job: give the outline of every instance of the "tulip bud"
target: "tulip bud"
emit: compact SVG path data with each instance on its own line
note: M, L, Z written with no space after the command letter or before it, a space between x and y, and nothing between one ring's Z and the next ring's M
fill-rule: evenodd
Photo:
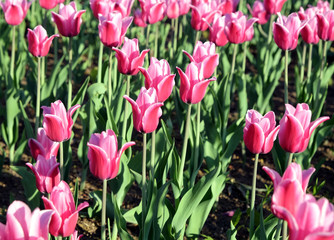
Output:
M6 22L11 25L18 25L23 21L32 2L27 2L27 0L6 0L4 3L0 1L0 6L1 6L4 12Z
M49 38L48 38L46 30L40 25L38 25L38 26L33 29L35 30L32 30L28 28L28 32L27 36L28 40L28 49L31 54L36 57L43 57L47 55L49 51L53 38L58 37L60 36L57 34L53 35Z

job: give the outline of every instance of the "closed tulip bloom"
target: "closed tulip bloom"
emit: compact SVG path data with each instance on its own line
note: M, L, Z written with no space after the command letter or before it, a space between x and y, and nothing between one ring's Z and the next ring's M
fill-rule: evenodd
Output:
M112 4L113 6L113 10L121 13L123 18L126 17L128 17L131 13L132 6L134 2L134 0L113 0Z
M28 141L28 145L33 158L36 160L38 156L39 155L40 155L47 159L51 158L51 156L53 156L57 157L59 147L59 143L53 141L48 138L43 128L39 128L38 131L37 135L37 139L32 139L31 137Z
M305 102L301 104L297 104L296 108L289 104L286 104L286 109L285 113L283 117L280 121L280 130L278 135L280 146L287 152L294 153L299 152L303 152L307 147L311 136L316 127L320 125L322 122L327 121L330 117L322 117L310 123L312 113L309 107Z
M11 25L18 25L23 21L32 2L28 2L27 0L7 0L4 2L0 2L0 6L1 6L4 12L6 22Z
M256 154L263 153L265 154L271 151L274 142L277 136L280 126L274 127L276 126L275 115L272 111L269 112L263 116L255 110L248 110L246 116L246 123L245 127L243 131L244 133L243 138L246 146L252 153Z
M58 1L56 0L39 0L39 3L42 8L49 10L54 8L58 5Z
M159 118L161 117L162 113L161 107L164 103L158 102L158 97L155 89L151 88L147 90L146 88L142 87L139 95L136 101L132 100L131 98L125 95L124 97L132 106L134 127L137 131L145 133L150 133L154 131L157 127L159 122Z
M49 51L53 38L60 36L58 34L52 35L52 36L48 38L46 30L40 25L39 25L32 30L28 28L27 39L28 37L28 49L31 54L36 57L43 57L47 55Z
M26 164L33 172L35 176L36 180L36 186L39 191L43 193L51 193L53 187L58 185L60 181L60 178L59 163L57 163L55 156L53 156L49 159L44 158L44 157L40 155L37 157L37 161L34 167L31 163L26 163Z
M273 14L277 14L275 13L281 12L281 10L283 6L286 1L287 0L264 0L263 3L264 3L264 7L268 14L272 15Z
M168 0L166 1L167 7L167 17L173 19L177 18L182 15L184 15L188 13L190 9L191 0Z
M150 65L147 70L143 68L139 68L142 74L144 75L145 79L145 87L146 89L153 88L155 89L158 97L158 102L163 102L168 99L172 91L173 87L175 84L174 80L175 76L175 74L171 74L170 69L170 67L167 61L163 59L159 61L159 60L153 57L151 59Z
M210 26L210 33L209 40L214 43L218 46L225 46L228 42L228 40L225 34L225 30L224 32L225 26L225 16L220 16L219 14L215 14L215 17L214 17L212 26Z
M318 26L318 34L320 39L327 41L334 41L334 10L330 10L322 14L317 14Z
M49 232L54 236L58 236L67 237L71 235L75 230L76 225L78 220L78 213L84 208L88 207L90 205L86 202L79 204L77 209L76 209L74 200L70 189L68 185L65 181L61 181L58 185L53 188L49 199L43 196L42 199L44 203L45 209L49 209L55 211L51 219Z
M143 65L145 58L146 54L150 51L148 49L143 51L140 54L138 43L138 39L129 39L125 37L124 39L124 43L121 49L113 48L112 48L116 53L118 71L123 74L130 75L136 75L140 69L137 67L141 67Z
M188 104L194 104L198 103L203 99L208 85L211 81L215 81L216 79L217 78L204 79L203 74L203 65L199 63L196 63L192 62L187 66L186 73L184 73L181 69L177 67L178 73L179 73L181 82L180 87L180 94L182 101Z
M115 134L112 130L107 130L106 132L104 131L100 134L96 133L91 135L89 142L87 143L88 149L88 154L89 164L90 170L94 176L102 180L115 178L117 175L119 170L120 160L121 156L126 149L131 146L136 144L133 142L129 142L123 145L123 146L118 152L118 147L117 138Z
M94 17L98 19L99 18L99 14L104 15L102 16L107 16L109 12L112 12L112 2L109 0L90 0L90 6L93 13Z
M102 43L109 48L116 47L120 46L122 43L127 30L131 23L133 18L131 17L122 18L122 17L121 13L120 13L116 11L110 13L106 16L99 15L99 36Z
M247 6L253 18L257 18L258 19L258 23L262 25L267 23L270 17L270 16L265 9L264 4L262 1L258 0L256 0L253 5L253 8L249 7L251 6L247 4Z
M318 29L318 25L316 16L316 12L318 11L316 7L311 7L305 10L301 7L298 13L298 15L301 21L306 21L306 23L300 32L303 40L307 43L310 44L316 44L319 42Z
M136 10L135 15L134 13L135 23L139 26L144 27L148 24L153 24L157 22L162 20L164 18L166 9L166 2L162 0L139 0L141 11L140 10Z
M219 56L216 52L216 48L214 43L209 41L204 43L200 41L198 41L195 46L192 57L188 52L184 51L183 52L187 55L191 62L200 63L203 65L203 78L207 78L211 77L219 63Z
M66 5L65 5L61 3L59 7L59 14L52 12L52 18L55 23L57 26L59 33L63 36L68 37L72 37L78 35L80 31L80 27L82 22L81 18L83 13L87 10L83 10L77 11L76 5L77 4L73 1Z
M76 110L81 106L78 104L70 108L67 113L63 103L59 100L55 101L57 102L51 103L51 107L42 106L43 112L43 127L47 135L52 141L61 142L68 140L71 137L73 124L72 116Z
M213 8L217 8L223 16L224 15L228 13L231 13L236 11L239 0L217 0L212 2L217 4L216 5L217 6L213 6ZM214 5L216 4L212 4Z
M10 205L8 208L6 218L7 220L6 225L0 223L0 238L3 240L36 240L34 239L43 240L48 240L49 226L50 221L53 211L49 210L41 210L37 207L32 213L28 205L21 201L15 200Z
M207 30L209 26L212 22L215 14L217 13L221 14L219 10L217 9L213 9L210 2L202 1L204 2L201 2L196 5L192 5L190 6L192 10L191 19L191 27L197 31L203 31Z

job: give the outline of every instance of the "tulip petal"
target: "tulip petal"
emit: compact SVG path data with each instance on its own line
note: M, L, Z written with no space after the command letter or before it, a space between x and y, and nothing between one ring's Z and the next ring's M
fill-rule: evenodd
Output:
M46 209L50 209L54 211L54 214L52 215L51 222L49 227L49 231L53 236L57 236L59 235L59 231L61 227L62 221L62 219L58 211L55 207L53 203L48 199L43 196L42 198L45 208Z
M281 182L282 178L279 174L279 173L274 170L269 168L265 166L262 169L267 173L273 182L274 186L274 190L277 187L280 182Z
M192 55L190 55L187 51L183 50L181 51L189 58L191 62L195 62L195 61Z
M31 210L25 203L15 200L9 207L7 211L7 218L6 231L8 235L12 239L25 239L27 235L28 237L29 235L29 231L28 224L30 223L31 215Z
M173 74L165 77L160 81L157 87L158 89L158 100L159 102L163 102L168 99L168 98L171 94L173 87L175 84L174 82L175 74Z
M60 34L64 36L68 36L69 35L70 27L66 25L66 21L63 16L60 15L56 13L52 12L51 11L53 21L54 21L57 26L57 28Z
M191 99L188 98L190 87L190 81L188 77L180 68L176 67L177 70L180 76L181 83L180 86L180 94L182 101L186 103L190 103Z
M45 130L48 137L52 140L57 142L61 142L65 140L66 138L65 134L62 130L64 129L63 125L63 121L58 116L46 114L45 116L44 114L43 126Z
M90 144L91 143L87 143L88 149L89 147L87 156L89 160L90 172L91 170L92 174L102 180L111 178L109 176L110 169L106 166L110 166L110 160L107 155L106 151L99 146Z
M141 131L141 110L139 108L137 103L129 97L125 95L125 96L122 97L124 98L131 104L133 112L133 119L134 127L137 131Z
M203 99L207 89L208 85L211 81L215 81L216 79L214 78L210 78L212 79L209 79L201 81L193 86L192 93L192 99L191 103L194 104L198 103Z
M282 148L287 152L293 153L298 152L302 143L303 138L304 134L304 131L299 121L292 115L288 114L283 117L280 123L281 127L279 133L279 143Z
M44 147L36 140L34 139L29 139L28 142L28 146L29 146L32 157L36 160L38 155L40 155L45 156L46 154Z
M273 147L273 144L276 138L280 128L280 126L278 126L273 130L272 130L266 138L262 149L262 153L265 154L269 153Z
M283 50L288 50L290 46L291 41L289 38L289 30L284 26L275 22L273 24L273 34L275 42L278 46L280 48Z
M75 211L74 213L67 218L65 219L60 232L63 237L67 237L71 235L75 230L76 224L77 226L78 216L78 211Z
M55 37L59 37L58 33L57 35L56 33L55 35L53 35L47 39L47 40L43 42L41 50L40 56L46 56L48 53L49 52L52 41Z
M57 186L60 182L60 176L59 163L57 163L51 167L48 172L46 177L45 178L45 189L47 193L51 193L52 190L54 186Z
M146 69L142 67L138 67L138 68L143 75L145 79L145 88L148 89L151 87L152 87L153 81L150 75Z
M203 73L203 77L206 79L210 77L214 72L217 66L218 66L219 60L219 56L217 53L206 58L203 62L204 69Z
M76 12L73 18L73 20L71 28L72 32L71 30L71 35L69 37L77 36L78 35L80 31L80 27L82 22L81 16L87 11L85 10L81 10L77 12Z
M147 108L142 119L143 130L145 133L149 133L154 131L157 127L159 122L159 119L162 114L161 108L159 107L163 106L163 103L155 103L153 104Z
M25 17L26 13L24 13L22 8L23 7L12 4L7 8L7 9L5 12L5 19L8 24L13 25L18 25L22 22L24 17Z
M250 124L248 128L244 130L244 134L243 139L244 137L244 142L246 146L253 154L257 154L261 153L265 138L262 128L256 123L252 124Z
M139 69L143 64L145 59L146 54L149 52L149 49L147 49L142 51L139 57L133 59L133 61L131 63L131 73L129 74L133 75L136 75L138 73Z

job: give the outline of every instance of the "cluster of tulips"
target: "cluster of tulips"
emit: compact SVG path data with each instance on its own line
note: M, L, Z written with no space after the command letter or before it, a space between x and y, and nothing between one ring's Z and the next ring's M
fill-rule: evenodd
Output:
M287 227L289 227L289 239L295 240L308 239L334 239L334 206L325 198L317 200L305 191L314 168L303 171L298 163L292 163L293 154L305 151L314 130L330 117L321 117L311 122L312 113L307 103L297 104L296 108L288 103L288 51L297 48L299 32L305 42L310 45L310 60L312 56L312 44L317 44L320 40L325 40L320 78L316 93L314 107L320 109L320 83L323 73L327 48L326 42L334 40L334 11L330 9L328 2L319 1L317 6L310 6L286 17L279 14L286 0L256 0L252 8L248 6L253 18L249 19L243 12L237 10L239 0L213 0L209 1L193 0L139 0L140 8L135 10L134 17L130 17L133 0L91 0L90 5L94 16L99 22L98 28L100 43L97 83L102 83L102 63L104 46L110 49L106 106L112 103L112 53L116 55L118 72L127 76L123 121L121 138L126 142L119 150L116 132L108 128L100 133L93 133L87 143L90 172L96 177L103 181L101 231L101 239L106 239L106 213L107 181L115 178L119 173L122 154L135 143L129 139L127 132L129 125L128 103L132 105L133 127L143 135L142 175L141 234L143 239L149 234L144 227L147 219L149 205L146 163L147 134L151 133L151 152L149 181L153 183L155 175L155 135L163 112L162 108L172 93L175 85L175 77L166 59L158 60L158 47L156 41L153 51L149 49L139 50L138 38L130 39L125 36L132 22L141 27L147 27L148 35L150 25L159 22L166 16L173 20L175 38L179 26L177 19L191 10L191 27L198 32L210 30L209 42L199 42L200 34L197 34L193 53L183 52L190 59L185 71L176 66L180 79L179 91L181 100L188 105L181 159L177 164L174 194L178 205L188 187L184 182L184 171L186 163L192 105L197 105L195 133L193 176L188 177L193 187L198 171L200 140L201 102L205 96L210 82L217 80L215 75L219 61L219 55L216 51L216 46L222 47L229 43L234 44L231 72L228 77L226 95L230 98L232 87L238 45L252 40L254 35L254 23L265 24L270 20L269 31L267 35L269 47L272 35L278 47L286 51L285 97L286 111L278 127L274 112L269 112L263 116L255 110L247 110L243 137L245 145L256 156L254 169L251 202L250 237L254 235L255 201L257 168L259 153L266 154L272 150L277 134L281 148L290 154L286 169L282 177L274 170L263 167L274 182L274 192L271 205L272 212L279 218L285 220L283 224L283 239L287 239ZM75 229L79 211L89 206L87 202L81 203L77 207L69 186L64 179L64 148L63 143L71 140L74 121L71 116L80 108L79 104L72 105L72 38L79 34L83 15L87 10L78 10L74 1L66 5L60 0L40 1L40 7L49 10L59 5L59 13L52 12L52 21L56 24L58 33L48 37L46 30L40 25L27 30L28 48L29 52L38 59L38 74L36 96L36 114L35 129L36 139L29 139L28 143L32 156L37 162L26 164L35 175L37 189L41 192L45 210L36 209L32 212L26 204L20 201L14 201L8 208L6 225L0 223L0 239L48 239L49 233L56 237L68 237L72 240L81 239ZM40 96L41 58L46 56L49 52L53 39L61 36L69 38L68 54L69 70L67 93L67 111L61 99L51 103L51 107L40 107ZM6 0L1 6L4 12L7 23L14 26L20 24L25 17L31 3L26 0ZM135 101L130 96L130 77L141 72L146 81ZM12 54L11 75L14 80L15 56L15 29L14 27ZM145 58L150 51L151 56L148 68L143 68ZM40 128L40 109L43 110L43 128ZM117 226L114 222L112 238L117 237ZM183 225L177 238L182 239L185 227ZM309 64L308 79L313 68ZM226 126L224 126L223 138L226 139ZM276 13L278 17L277 22L273 22ZM59 163L56 161L60 149ZM173 49L177 48L175 39Z

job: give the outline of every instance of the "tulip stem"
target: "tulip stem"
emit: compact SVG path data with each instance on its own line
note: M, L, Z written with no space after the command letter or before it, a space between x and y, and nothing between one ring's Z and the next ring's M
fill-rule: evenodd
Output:
M155 23L155 40L154 51L154 55L157 59L158 57L158 46L159 30L159 22Z
M177 17L174 21L175 26L174 33L173 48L173 52L175 55L177 48L177 42L178 32L178 28L179 22L178 24L178 19Z
M197 105L197 109L196 124L196 132L195 149L194 166L193 173L191 174L194 174L198 172L196 171L198 167L199 159L199 153L200 131L201 107L201 103L200 101ZM192 179L193 183L192 181L191 186L193 186L194 185L195 175Z
M282 236L282 240L286 240L287 238L287 221L283 221Z
M116 220L114 220L112 234L112 238L110 239L114 240L117 240L117 236L118 230Z
M293 156L293 153L289 153L289 156L287 168L292 162Z
M327 51L327 41L325 41L324 44L322 55L322 60L321 64L320 77L319 77L317 86L315 98L315 102L314 109L317 109L321 106L317 106L319 105L320 98L319 94L320 96L321 81L323 77L324 68L325 64L325 62Z
M44 57L42 58L41 67L41 73L40 77L42 78L40 78L41 80L40 84L42 87L45 81L45 61L46 57Z
M307 76L307 81L310 82L312 69L312 54L313 44L310 44L309 47L308 65Z
M254 208L255 204L256 188L256 182L257 172L258 162L259 154L256 154L255 157L255 159L253 173L252 185L251 198L250 215L250 239L251 239L254 233L254 224L255 212Z
M54 65L57 65L58 59L58 38L56 38L54 42ZM55 34L58 34L58 29L56 24L55 27ZM56 12L60 11L58 9L58 4L56 7Z
M68 88L68 96L67 109L69 109L71 108L72 94L72 56L73 52L72 45L72 37L70 37L69 40L69 71Z
M111 78L112 72L111 74L112 70L112 52L111 50L109 57L109 64L108 79L108 103L109 107L108 105L109 108L111 104L111 99L112 87Z
M195 46L200 39L201 35L201 31L196 31L195 44Z
M263 28L262 28L261 24L258 24L258 29L261 34L266 38L268 38L268 34L264 32Z
M102 210L101 227L101 239L104 240L106 239L106 204L107 186L107 181L105 178L103 181L102 202Z
M97 82L100 83L102 82L102 64L103 52L103 48L104 46L102 42L100 40L99 52L98 65L98 69Z
M287 103L288 103L288 56L289 58L288 54L288 50L285 50L285 75L284 90L284 102Z
M300 82L301 84L304 80L305 62L306 62L306 49L307 51L306 47L307 49L306 43L304 43L303 46L302 62L300 73Z
M238 48L238 44L234 44L233 52L232 63L231 68L231 72L229 78L230 85L232 83L233 79L234 72L235 66L236 56Z
M40 86L41 68L41 60L39 56L38 59L38 69L37 84L37 88L36 105L36 113L35 130L35 135L37 136L39 126L40 116Z
M65 179L64 178L64 174L63 163L64 162L63 159L64 152L63 147L63 142L59 142L60 148L60 164L59 168L60 166L60 170L61 180Z
M122 131L122 136L123 140L126 140L126 134L127 124L128 108L128 102L126 101L125 100L124 116ZM129 95L130 87L130 83L131 75L128 75L127 78L126 85L127 83L126 94L128 97Z
M187 147L189 135L189 128L191 112L191 104L188 105L186 124L185 127L185 133L183 146L182 150L181 161L178 176L178 183L181 190L183 187L183 171L185 163L186 154L187 150Z
M146 30L146 49L150 47L148 47L149 43L150 29L151 25L149 24L148 23Z
M267 66L269 55L270 48L270 44L272 39L272 27L274 19L274 15L271 15L270 19L269 28L267 36L267 46L265 54L265 59L263 67L264 79L265 82L267 79L268 73Z
M145 236L145 227L146 209L146 170L146 152L147 134L145 133L143 133L143 150L142 169L142 236Z
M155 129L152 133L151 144L151 165L150 163L151 171L151 179L153 182L155 171L155 143L156 131Z
M11 63L10 74L13 82L14 84L14 76L15 60L15 37L16 27L14 24L12 31L12 41L11 58ZM17 86L13 85L16 87L19 87Z
M117 88L118 81L117 80L117 75L118 71L117 66L118 62L116 61L114 61L113 69L114 71L114 77L113 81L114 83L113 85L114 87L113 91L115 92Z

